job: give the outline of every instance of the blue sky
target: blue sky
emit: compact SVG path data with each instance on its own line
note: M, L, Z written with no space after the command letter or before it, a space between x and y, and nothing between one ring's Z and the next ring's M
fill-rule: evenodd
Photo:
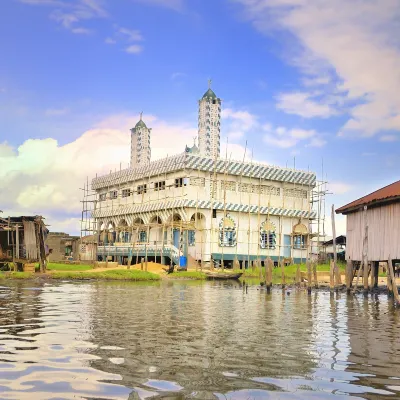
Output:
M399 30L400 4L397 0L354 0L351 5L345 0L336 0L334 9L328 0L4 0L0 17L0 162L3 172L3 190L12 187L13 196L0 197L0 208L9 213L36 212L49 215L54 227L73 230L77 208L69 203L78 196L74 182L129 161L129 129L141 110L153 129L154 156L182 150L185 142L191 143L197 127L197 101L207 88L207 80L212 77L214 90L224 100L223 141L228 137L230 152L241 159L246 141L254 159L283 166L296 164L298 168L320 171L323 159L326 177L331 183L329 201L338 206L399 179L400 121L400 34ZM66 181L72 189L60 188L59 175L68 174Z

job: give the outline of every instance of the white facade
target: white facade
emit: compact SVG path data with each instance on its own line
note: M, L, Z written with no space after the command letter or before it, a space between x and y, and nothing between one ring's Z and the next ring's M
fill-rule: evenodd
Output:
M131 168L134 168L147 165L150 163L151 159L151 131L142 120L142 114L140 120L135 127L131 129L131 162L130 164Z
M200 154L217 160L220 156L220 131L221 109L221 101L210 88L209 88L202 98L199 102L198 133Z
M310 228L309 221L316 216L310 209L310 193L315 184L315 174L306 172L263 165L213 159L191 154L184 154L151 163L148 167L121 171L93 180L92 185L97 192L99 200L93 215L97 219L99 232L110 231L112 235L106 235L107 239L100 240L104 245L112 243L113 247L109 247L108 254L118 247L130 247L134 256L137 249L142 256L144 245L148 255L168 255L170 251L205 263L211 259L229 261L236 259L243 262L270 257L275 261L281 258L291 258L297 261L305 260L309 254L311 242L309 238ZM117 253L125 257L128 251Z

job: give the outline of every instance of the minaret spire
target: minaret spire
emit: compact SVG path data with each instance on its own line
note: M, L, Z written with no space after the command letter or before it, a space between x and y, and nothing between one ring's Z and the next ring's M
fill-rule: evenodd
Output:
M208 79L208 89L199 102L198 138L200 154L215 159L220 157L220 131L221 109L221 99L217 97L213 90L211 88L212 80Z

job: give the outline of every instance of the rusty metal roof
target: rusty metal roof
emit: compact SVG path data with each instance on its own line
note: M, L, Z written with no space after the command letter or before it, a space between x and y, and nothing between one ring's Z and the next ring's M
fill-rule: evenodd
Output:
M356 211L359 207L367 205L368 206L373 205L392 200L400 200L400 180L389 185L367 195L346 205L341 207L336 210L336 213L345 213L353 211Z

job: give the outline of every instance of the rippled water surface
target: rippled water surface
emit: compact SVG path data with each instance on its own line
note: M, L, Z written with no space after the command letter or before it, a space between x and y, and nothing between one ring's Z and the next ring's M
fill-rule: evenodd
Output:
M301 290L282 291L277 289L268 294L257 286L245 286L239 283L197 283L165 282L153 284L113 283L85 283L29 284L16 282L0 288L0 399L146 399L153 398L176 399L321 399L353 397L371 399L400 398L400 325L399 312L385 295L349 297L341 293L316 292L309 296Z

